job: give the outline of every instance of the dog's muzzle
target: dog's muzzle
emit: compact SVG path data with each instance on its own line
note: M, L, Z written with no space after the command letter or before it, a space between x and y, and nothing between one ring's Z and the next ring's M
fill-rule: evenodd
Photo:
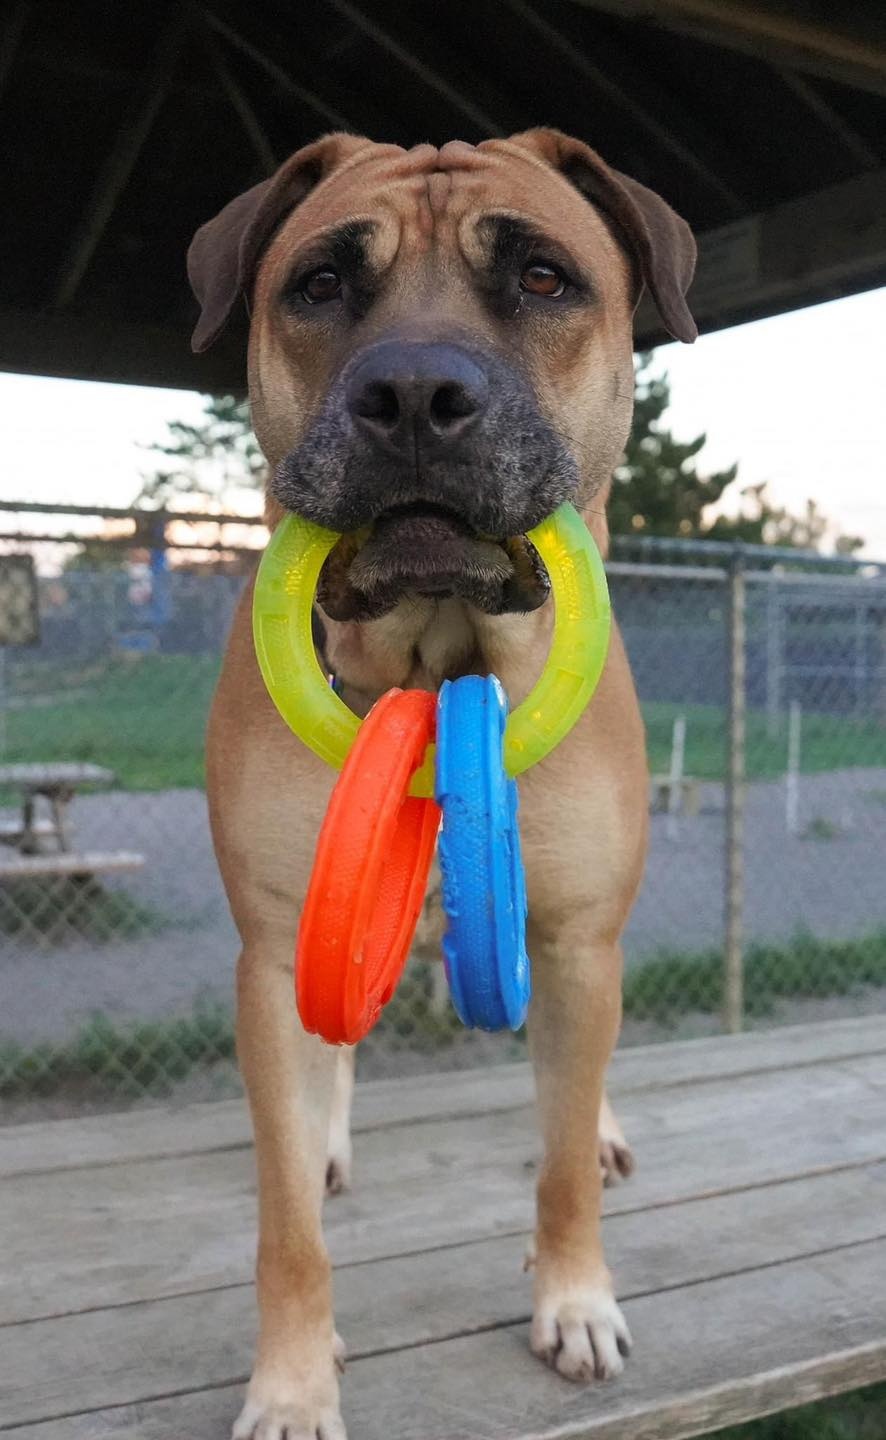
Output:
M575 492L578 477L572 458L540 412L528 384L504 360L457 343L386 340L367 348L343 369L300 445L277 468L272 491L285 507L344 535L326 562L317 595L320 605L332 619L369 619L385 613L408 594L439 598L456 596L491 614L536 609L548 596L546 569L524 534Z

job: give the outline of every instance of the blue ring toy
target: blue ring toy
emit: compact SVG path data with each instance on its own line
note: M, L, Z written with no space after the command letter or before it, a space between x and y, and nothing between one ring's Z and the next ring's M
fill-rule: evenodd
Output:
M496 677L466 676L442 685L438 699L435 797L444 812L439 847L447 928L443 943L445 967L454 1008L464 1025L488 1030L517 1029L524 1023L531 993L529 961L525 943L527 904L517 816L517 783L506 775L503 765L503 737L509 704Z

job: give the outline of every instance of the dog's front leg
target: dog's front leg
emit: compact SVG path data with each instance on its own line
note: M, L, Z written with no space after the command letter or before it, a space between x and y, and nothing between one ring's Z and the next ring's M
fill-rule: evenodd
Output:
M247 944L238 964L238 1053L253 1116L259 1188L259 1231L257 1282L260 1322L257 1354L244 1408L234 1428L234 1440L344 1440L345 1430L340 1416L336 1364L341 1348L333 1327L330 1266L321 1231L321 1210L326 1172L327 1143L337 1052L303 1031L296 1017L292 993L292 936L289 928L278 935L264 931L253 945Z
M558 928L556 934L532 936L533 996L529 1018L529 1036L544 1145L544 1157L539 1181L531 1345L534 1352L566 1377L575 1380L605 1379L620 1373L631 1343L627 1327L615 1299L603 1254L600 1229L602 1179L598 1155L598 1131L605 1070L618 1033L621 1005L621 954L616 944L592 943L593 919L583 912Z

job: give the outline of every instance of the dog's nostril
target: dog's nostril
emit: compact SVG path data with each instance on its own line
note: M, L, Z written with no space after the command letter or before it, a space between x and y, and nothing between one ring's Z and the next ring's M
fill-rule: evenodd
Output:
M393 428L400 418L400 405L396 389L393 385L382 381L368 383L362 390L355 406L356 413L363 418L377 421L386 426Z
M439 386L431 395L429 409L430 418L433 424L439 428L444 428L452 422L474 414L480 407L477 397L473 396L466 387L456 382L447 382Z

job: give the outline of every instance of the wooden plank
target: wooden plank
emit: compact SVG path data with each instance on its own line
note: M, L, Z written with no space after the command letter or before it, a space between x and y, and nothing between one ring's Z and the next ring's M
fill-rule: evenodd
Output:
M886 274L886 168L865 173L699 235L698 269L688 299L693 315L703 331L881 285ZM661 321L647 295L638 308L635 325L636 345L645 347L663 335Z
M0 856L0 880L13 881L28 879L73 876L85 876L103 873L122 873L137 870L145 865L145 856L134 852L101 852L95 851L73 852L68 851L51 854Z
M183 1106L175 1110L155 1109L0 1128L0 1176L209 1152L251 1144L251 1126L244 1101L236 1100ZM616 1054L610 1072L610 1091L619 1102L631 1092L702 1083L711 1084L725 1078L843 1062L870 1054L886 1053L886 1028L880 1015L801 1026L629 1049ZM533 1103L533 1084L529 1064L516 1063L448 1073L358 1084L355 1098L354 1133L438 1118L453 1119L526 1107Z
M861 7L828 8L828 24L815 24L812 17L783 12L801 7L776 7L769 4L748 4L746 0L654 0L579 0L589 8L625 17L652 18L652 24L760 59L768 65L779 65L881 95L886 95L886 47L879 15L874 23L854 14Z
M5 308L0 311L0 370L78 378L207 390L244 395L246 388L244 331L235 320L226 336L208 354L197 357L190 352L189 337L191 326L187 318L181 324L122 323L119 317Z
M248 1281L253 1271L255 1204L251 1154L243 1149L230 1152L47 1174L36 1185L29 1175L7 1180L0 1192L0 1229L6 1245L0 1260L0 1321L14 1321ZM842 1067L796 1071L790 1085L759 1075L698 1089L684 1087L658 1095L647 1091L625 1113L643 1155L641 1168L631 1183L608 1194L607 1213L626 1213L731 1189L751 1189L793 1176L842 1168L886 1157L883 1131L885 1062L877 1056ZM376 1259L494 1235L521 1232L531 1225L537 1142L530 1110L451 1121L423 1122L357 1137L356 1188L327 1207L326 1231L336 1264Z
M224 1383L248 1373L255 1330L255 1308L251 1283L210 1292L81 1313L6 1329L0 1353L0 1391L6 1425ZM608 1255L623 1300L772 1264L880 1237L886 1229L882 1203L886 1164L667 1207L658 1211L610 1217L605 1224ZM336 1274L336 1320L352 1358L526 1321L531 1288L522 1268L524 1237L508 1237L342 1268ZM101 1356L101 1366L83 1366L83 1355Z
M38 763L24 762L0 765L0 785L18 786L31 789L39 789L44 786L70 785L75 787L85 784L111 785L116 779L113 770L88 762L56 762Z
M101 164L84 211L69 241L54 291L53 308L61 309L71 305L127 186L158 115L164 105L190 29L188 12L172 10L170 19L161 26L143 74L130 79L126 87L127 105L119 120L114 140L101 156Z
M568 1384L529 1359L525 1323L355 1360L344 1385L344 1414L351 1435L363 1440L512 1440L520 1434L538 1440L682 1440L768 1412L879 1379L886 1375L886 1242L881 1241L644 1296L627 1303L626 1312L637 1346L634 1359L617 1385L586 1388ZM236 1384L65 1418L64 1440L218 1440L235 1415L241 1398L239 1376ZM59 1421L55 1419L23 1427L14 1424L7 1433L28 1440L59 1440Z

